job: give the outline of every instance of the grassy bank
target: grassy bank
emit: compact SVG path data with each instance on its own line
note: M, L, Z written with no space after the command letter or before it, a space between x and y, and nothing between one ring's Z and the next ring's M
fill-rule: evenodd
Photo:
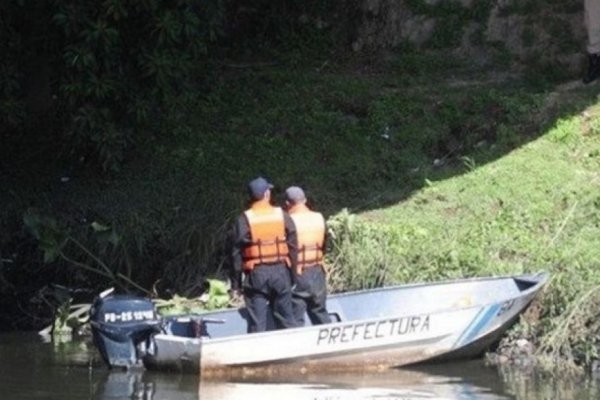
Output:
M547 112L587 98L584 88L570 84L540 94L535 105L518 124L506 128L515 133L520 131L519 126L530 129L531 140L493 160L488 159L485 152L473 151L470 155L458 157L453 166L430 167L431 178L425 178L424 185L401 201L355 215L342 211L329 221L339 238L333 263L331 282L336 287L365 286L395 282L423 281L471 276L515 274L543 270L551 272L552 279L532 313L522 319L511 335L513 339L528 339L537 346L536 357L543 367L552 370L558 367L564 372L586 370L599 358L597 309L600 298L600 249L597 244L600 233L600 127L599 122L600 108L593 99L556 118L547 118ZM439 169L449 169L455 172L453 176L439 178ZM548 123L527 125L527 120L543 120Z
M289 56L254 64L225 63L211 75L210 91L199 93L179 111L160 120L168 136L141 142L118 174L106 176L76 162L58 165L51 152L38 152L34 162L9 160L2 178L2 241L0 281L4 299L3 307L43 314L49 299L48 282L94 291L115 283L131 289L130 280L152 292L192 294L206 276L222 277L227 266L227 228L244 203L246 181L259 174L275 181L277 201L286 185L304 185L313 205L327 214L336 239L330 262L330 285L334 291L400 282L548 270L554 276L543 296L541 318L523 322L519 332L541 344L543 355L566 357L575 363L591 363L596 357L594 310L600 253L596 244L600 227L599 167L600 159L600 114L594 86L559 85L538 74L521 74L499 59L478 65L447 53L405 51L362 58L323 53L305 61ZM55 250L45 262L33 234L37 232L47 250Z

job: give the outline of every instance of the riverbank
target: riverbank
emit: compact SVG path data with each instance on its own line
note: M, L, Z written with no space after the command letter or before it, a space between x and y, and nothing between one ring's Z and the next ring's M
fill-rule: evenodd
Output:
M587 89L576 82L537 93L527 92L534 98L524 113L518 116L516 125L497 126L497 133L504 132L514 139L521 138L523 142L500 157L489 161L485 156L498 142L478 142L467 157L463 152L446 160L435 159L428 165L419 167L433 171L454 170L453 177L425 178L423 187L407 196L403 201L356 215L341 213L330 219L341 240L333 269L332 281L345 288L355 282L366 285L376 282L432 280L477 275L511 274L544 270L552 273L551 281L541 296L502 343L497 354L489 359L496 364L513 363L552 371L557 367L564 373L597 370L599 326L595 311L600 300L598 267L600 252L596 244L600 232L599 171L600 161L599 108L594 98L585 99ZM522 100L508 108L510 113L523 108ZM378 194L384 198L402 187ZM549 118L550 113L561 109L557 116ZM567 103L573 105L578 105L565 112Z
M394 283L548 270L554 278L541 298L539 318L519 324L513 336L530 340L540 354L590 368L596 358L594 308L596 296L600 210L597 193L600 147L596 87L547 81L541 76L523 75L498 59L474 66L469 60L443 53L401 49L397 52L364 57L324 53L301 65L293 58L235 68L224 65L215 72L210 92L199 103L189 104L178 123L164 124L171 136L140 142L120 173L110 175L91 169L76 157L69 163L58 163L48 151L27 167L7 156L2 195L2 267L0 275L4 329L45 326L53 318L52 311L65 294L51 283L68 287L67 294L86 300L110 284L132 289L130 282L160 296L196 294L204 277L225 277L227 229L233 217L243 208L246 181L257 175L265 175L276 184L276 201L285 187L296 183L306 188L312 205L326 213L336 240L330 258L330 289L336 291Z

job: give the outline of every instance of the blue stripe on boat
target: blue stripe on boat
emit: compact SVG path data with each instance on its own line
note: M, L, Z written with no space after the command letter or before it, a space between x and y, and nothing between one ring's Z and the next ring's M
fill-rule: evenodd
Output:
M499 304L494 304L486 308L482 308L475 317L472 322L461 336L457 342L455 346L460 346L473 340L489 323L492 319L496 316L500 306Z

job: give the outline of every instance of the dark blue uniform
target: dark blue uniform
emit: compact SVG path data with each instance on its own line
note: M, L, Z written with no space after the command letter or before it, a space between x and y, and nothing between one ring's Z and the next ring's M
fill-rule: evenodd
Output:
M249 224L246 217L243 213L237 220L234 226L232 260L233 269L231 277L232 289L242 289L248 313L248 332L259 332L267 330L269 326L269 315L272 315L276 328L287 328L296 326L292 305L292 280L290 268L283 262L255 265L251 272L243 271L243 261L242 250L252 242ZM284 213L285 231L290 260L296 260L296 234L294 225L288 214Z

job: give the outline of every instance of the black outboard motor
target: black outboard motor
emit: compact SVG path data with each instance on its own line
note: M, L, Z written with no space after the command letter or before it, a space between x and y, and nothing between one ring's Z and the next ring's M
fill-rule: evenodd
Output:
M161 322L157 315L154 305L150 299L124 295L109 295L105 297L99 296L94 302L90 311L90 320L94 342L106 363L111 367L117 366L128 368L139 364L145 354L153 351L152 335L160 331Z

